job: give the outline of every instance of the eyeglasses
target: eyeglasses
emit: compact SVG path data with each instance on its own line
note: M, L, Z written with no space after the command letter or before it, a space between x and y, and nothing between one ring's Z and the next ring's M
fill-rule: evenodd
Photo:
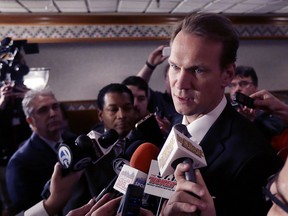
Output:
M242 88L246 88L250 85L254 83L248 81L242 80L244 81L240 81L237 83L230 83L229 86L231 88L236 88L237 84L238 85Z
M275 180L278 176L279 173L277 173L269 178L266 187L263 187L262 190L263 194L264 194L267 201L270 200L278 206L284 211L287 213L288 213L288 204L284 201L282 201L276 197L277 193L276 194L272 194L270 190L271 186L275 181Z

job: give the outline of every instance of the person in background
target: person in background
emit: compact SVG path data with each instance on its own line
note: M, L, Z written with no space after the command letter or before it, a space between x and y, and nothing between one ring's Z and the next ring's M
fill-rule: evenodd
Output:
M11 200L16 213L29 208L36 203L42 200L41 194L45 184L51 177L55 163L58 161L57 154L57 150L58 146L61 142L65 142L71 139L76 140L74 135L63 130L63 118L59 103L50 89L39 89L37 90L31 90L26 93L22 101L22 104L26 119L33 132L31 136L23 144L13 155L9 161L7 166L6 181ZM78 197L77 190L75 192L64 209L64 212L82 205L84 203L90 198L90 194ZM82 191L85 184L79 184L79 191Z
M277 171L283 164L265 138L250 121L237 112L227 101L225 94L225 89L231 83L235 73L235 64L239 43L239 39L231 21L223 15L208 13L206 14L188 14L176 28L171 38L171 52L168 60L170 67L168 74L173 101L177 112L183 115L182 123L187 126L188 132L192 135L191 139L202 147L207 162L207 166L199 169L211 196L215 197L214 202L217 215L226 216L243 216L266 215L269 207L262 196L262 187L269 176ZM165 207L166 215L177 215L192 212L196 209L185 210L185 204L194 196L188 193L184 198L175 194L169 199L175 202L179 201L183 203L178 209Z
M12 155L17 149L21 143L29 137L32 132L25 119L25 116L22 109L21 102L25 94L29 89L25 86L23 77L29 72L29 68L26 63L23 54L18 51L15 56L14 53L12 56L5 52L1 54L0 59L1 62L0 75L1 84L0 82L0 128L0 195L1 203L0 208L3 215L9 215L10 207L11 203L8 196L5 178L6 167L9 160Z
M118 165L126 163L127 165L130 158L125 159L125 152L128 147L127 136L133 129L135 125L136 121L136 112L134 108L134 98L131 90L122 84L116 83L112 83L103 87L99 92L97 97L98 115L99 119L102 124L102 128L98 126L92 129L98 132L103 133L108 130L112 129L116 130L119 136L119 139L116 144L110 152L101 159L101 162L90 167L87 167L85 172L88 177L90 188L91 194L96 197L120 171L118 168Z
M0 185L1 207L3 214L10 215L11 202L7 191L6 178L6 167L8 162L12 155L17 149L21 143L29 137L32 133L30 128L25 119L25 115L22 109L21 102L25 94L29 89L24 85L17 84L16 86L14 82L3 81L0 90L0 150Z
M148 85L146 81L140 77L136 76L129 76L122 81L122 84L126 85L131 91L134 97L134 107L136 112L138 116L137 121L141 120L142 119L150 113L148 109L147 110L148 106L149 94L148 96L149 89Z
M238 105L234 107L238 110L237 111L246 117L254 123L265 136L269 141L275 136L280 134L287 126L281 119L269 113L259 109L253 109L248 112L242 105L236 103ZM233 101L236 91L249 96L257 91L258 91L258 78L256 73L253 67L249 66L237 66L235 76L229 85L230 89L230 99L232 100L232 104L235 104Z
M148 85L146 81L140 77L136 76L129 76L122 81L122 84L126 85L132 92L134 97L134 105L135 109L139 116L139 120L143 119L144 118L151 113L149 112L148 108L149 95L149 89ZM161 130L164 137L168 137L167 136L171 128L171 124L168 119L164 116L162 117L156 114L158 113L156 111L155 116L155 117Z
M130 89L128 89L125 85L116 83L112 83L107 85L100 90L98 94L97 100L98 114L99 121L101 122L99 129L95 128L98 132L102 133L106 130L115 129L121 138L123 138L127 136L129 132L133 129L138 117L133 105L134 103L134 97Z
M165 67L164 72L165 92L153 91L150 87L149 93L149 97L148 110L152 113L158 113L158 115L162 117L166 117L171 124L171 126L181 122L181 115L176 112L172 99L171 94L171 90L169 82L168 72L169 67L168 63ZM162 56L162 50L166 47L162 45L158 47L150 53L146 62L144 66L140 70L136 75L142 78L148 83L149 83L151 77L156 67L167 59L167 56Z

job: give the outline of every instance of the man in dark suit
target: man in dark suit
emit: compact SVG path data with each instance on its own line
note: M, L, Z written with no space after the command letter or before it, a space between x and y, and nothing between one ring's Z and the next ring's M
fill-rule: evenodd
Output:
M256 216L267 215L268 207L262 195L261 189L268 177L280 168L281 163L265 139L258 131L253 124L235 111L227 101L224 94L234 75L237 50L239 45L239 40L230 20L221 15L213 14L189 14L176 28L171 40L171 54L168 61L170 65L169 76L173 101L177 112L183 115L183 124L187 125L188 131L192 136L192 140L203 148L207 163L207 167L200 169L211 195L215 197L214 202L217 214L221 216ZM163 215L177 215L181 213L195 212L194 204L198 199L184 190L180 189L170 198L164 210Z
M55 163L57 162L57 146L59 143L68 139L76 139L71 134L67 135L63 132L63 119L59 104L54 95L51 91L47 89L41 90L31 90L26 93L22 103L27 122L28 122L33 132L31 136L14 154L9 161L7 168L7 174L6 178L9 194L16 212L27 209L41 200L42 200L41 193L46 183L51 177ZM72 209L79 205L72 205Z

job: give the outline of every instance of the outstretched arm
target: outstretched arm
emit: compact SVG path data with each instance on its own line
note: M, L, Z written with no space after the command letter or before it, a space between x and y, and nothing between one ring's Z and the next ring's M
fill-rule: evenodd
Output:
M255 107L257 108L265 111L279 117L284 120L287 124L288 122L288 105L281 101L269 92L266 90L261 90L249 96L255 99L254 104Z
M162 45L158 47L150 53L146 62L146 63L142 68L137 74L137 76L143 78L148 84L155 68L164 61L167 57L162 56L162 51L165 46L163 45Z

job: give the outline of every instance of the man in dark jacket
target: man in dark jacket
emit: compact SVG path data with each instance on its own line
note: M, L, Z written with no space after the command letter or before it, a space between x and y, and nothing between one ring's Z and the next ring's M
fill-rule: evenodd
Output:
M58 161L57 156L57 147L60 142L70 139L75 139L75 136L63 132L63 119L60 106L53 93L47 89L41 90L31 90L26 93L22 103L27 122L28 122L33 132L31 136L13 155L9 161L7 168L7 173L6 180L10 197L16 213L23 210L27 209L41 200L42 200L41 193L46 183L51 177L55 163ZM82 199L76 199L77 190L82 191L85 184L79 184L79 187L75 188L75 197L73 194L67 206L67 211L82 205L85 202L90 199L90 193L88 197L83 196Z

